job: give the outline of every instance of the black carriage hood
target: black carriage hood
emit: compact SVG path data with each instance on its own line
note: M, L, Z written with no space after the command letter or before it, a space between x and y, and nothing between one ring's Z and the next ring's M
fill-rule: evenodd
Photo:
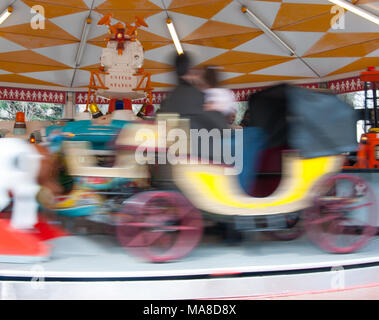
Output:
M250 126L262 127L267 136L267 149L279 146L285 146L299 151L302 157L309 158L339 154L357 150L356 131L356 118L353 107L340 100L336 95L283 84L263 90L249 97Z

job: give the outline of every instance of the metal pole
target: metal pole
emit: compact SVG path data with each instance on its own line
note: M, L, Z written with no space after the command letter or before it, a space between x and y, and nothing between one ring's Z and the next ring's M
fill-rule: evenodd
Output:
M378 128L378 123L377 106L377 98L376 87L376 83L374 82L372 82L373 98L373 104L375 119L375 128Z
M368 97L367 92L368 94L368 86L366 81L364 85L365 91L365 98L364 105L365 109L364 116L364 132L367 133L367 129L368 113L368 108L367 103Z
M274 32L256 15L249 9L244 5L242 5L241 10L244 14L247 14L250 21L251 21L266 34L269 38L273 40L274 43L287 50L290 56L294 56L297 58L309 69L319 78L321 78L321 75L305 61L302 57L298 55L294 49L293 49Z

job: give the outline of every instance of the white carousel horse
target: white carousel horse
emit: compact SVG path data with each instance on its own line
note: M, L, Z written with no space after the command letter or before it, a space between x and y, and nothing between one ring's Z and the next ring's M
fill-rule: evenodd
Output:
M37 181L40 168L41 159L41 155L33 146L23 139L11 138L2 138L0 141L0 207L1 211L9 204L11 200L9 192L13 194L13 206L11 220L11 227L18 229L32 229L37 222L38 204L36 196L40 188Z

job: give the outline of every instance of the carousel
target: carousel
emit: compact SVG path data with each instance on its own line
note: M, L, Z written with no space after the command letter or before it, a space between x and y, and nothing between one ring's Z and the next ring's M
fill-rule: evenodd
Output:
M328 1L286 3L271 1L214 1L210 4L197 1L120 1L116 0L40 1L8 1L0 13L0 116L3 120L2 101L10 108L20 101L24 109L17 109L13 118L0 121L0 208L0 299L129 299L133 300L220 299L376 299L379 292L379 238L379 187L376 180L378 161L377 130L378 43L379 19L374 5L366 2ZM223 137L223 147L234 148L234 163L203 162L200 157L194 160L191 145L191 120L177 113L158 113L159 105L177 86L172 58L187 52L194 56L194 71L209 65L218 67L221 85L231 90L240 109L250 114L244 128L233 127L233 135ZM62 105L62 118L42 121L28 113L27 104ZM360 113L336 94L364 93L365 103ZM357 120L364 120L364 134L357 140ZM239 169L237 163L238 150L243 150ZM184 134L173 139L172 132Z

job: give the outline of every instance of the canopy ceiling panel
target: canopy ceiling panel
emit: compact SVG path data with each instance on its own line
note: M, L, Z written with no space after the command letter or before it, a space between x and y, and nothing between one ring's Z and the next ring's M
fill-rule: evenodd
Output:
M145 69L152 73L153 87L165 90L175 85L172 63L175 49L166 25L167 16L172 19L185 51L191 53L196 66L211 64L220 67L222 83L227 86L239 88L249 87L281 81L313 82L324 79L355 75L370 66L379 66L379 26L349 12L345 13L342 28L336 29L333 25L336 15L332 9L334 5L326 0L149 0L0 0L0 13L10 5L15 9L12 14L0 27L0 83L9 85L50 86L79 90L88 84L91 70L98 67L101 50L106 44L107 27L96 25L103 15L111 13L114 22L134 23L135 15L144 18L149 26L139 30L138 37L145 49ZM241 10L242 5L246 6L297 54L293 55L274 41L256 25ZM92 21L81 65L75 68L75 58L79 45L84 22L89 15ZM45 28L36 30L31 27L31 19L37 15L30 10L35 5L43 6L45 13ZM379 0L351 0L354 4L377 15L379 11Z

